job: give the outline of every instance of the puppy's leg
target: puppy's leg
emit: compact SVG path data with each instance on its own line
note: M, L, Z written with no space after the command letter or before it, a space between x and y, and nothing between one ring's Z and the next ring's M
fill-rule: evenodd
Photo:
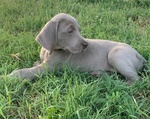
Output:
M42 64L40 63L44 61L44 59L46 59L49 55L50 57L49 51L42 47L40 53L40 57L41 61L37 61L32 65L35 66Z
M115 69L126 78L127 82L130 83L134 82L136 80L140 80L140 78L137 73L137 72L134 67L132 63L128 62L127 60L121 59L119 60L117 60L117 61L113 63Z
M128 83L132 83L135 80L139 80L140 78L137 73L137 69L138 71L137 66L139 65L139 61L136 56L136 54L137 52L133 49L129 47L118 47L114 48L109 52L108 57L108 61L110 65L114 67L114 69L115 69L121 74L125 77L126 77Z
M42 47L40 53L40 58L43 63L44 60L45 59L50 56L50 52L49 51Z
M43 64L40 64L40 65L30 68L21 69L13 72L10 74L6 76L10 77L18 78L25 79L32 79L37 75L42 74L46 69Z

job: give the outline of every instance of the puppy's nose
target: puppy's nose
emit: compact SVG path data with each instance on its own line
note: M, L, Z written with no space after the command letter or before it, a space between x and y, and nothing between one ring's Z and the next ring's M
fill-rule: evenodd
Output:
M88 43L86 42L82 42L83 49L85 49L88 45Z

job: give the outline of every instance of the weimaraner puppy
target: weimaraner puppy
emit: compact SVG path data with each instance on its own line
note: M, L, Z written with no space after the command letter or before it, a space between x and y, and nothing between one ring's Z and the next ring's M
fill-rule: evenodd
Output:
M36 37L36 41L42 46L40 54L40 57L42 61L42 63L38 65L31 68L20 69L20 70L15 71L8 75L10 77L15 77L28 79L32 79L37 75L44 73L47 69L48 71L59 70L64 65L69 64L72 69L79 69L79 71L84 71L89 72L94 75L98 75L108 71L108 72L112 72L116 71L121 74L130 82L141 79L140 78L137 72L141 70L146 62L146 60L134 49L130 46L124 43L115 42L107 40L90 39L86 39L81 36L80 29L79 25L75 18L67 14L63 13L60 13L55 16L49 21L48 21L44 27Z

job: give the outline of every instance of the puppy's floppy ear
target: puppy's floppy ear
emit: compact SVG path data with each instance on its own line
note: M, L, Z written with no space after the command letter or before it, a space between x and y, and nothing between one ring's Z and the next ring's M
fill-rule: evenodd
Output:
M41 46L50 51L50 55L52 53L57 44L57 33L58 23L53 21L50 21L46 23L46 24L37 36L36 39L36 40Z

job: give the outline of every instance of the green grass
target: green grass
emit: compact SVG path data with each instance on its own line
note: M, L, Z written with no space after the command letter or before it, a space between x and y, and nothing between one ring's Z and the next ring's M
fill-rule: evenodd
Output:
M74 16L78 21L81 27L83 36L87 38L110 39L110 40L128 43L147 59L149 68L150 66L150 0L0 0L0 75L4 76L4 80L0 80L0 119L79 119L150 119L150 69L146 70L146 72L141 74L142 80L141 81L129 86L124 82L122 76L115 74L104 77L99 76L98 78L92 76L85 72L81 72L73 71L66 67L60 72L47 73L45 76L40 76L31 81L18 79L7 78L6 75L16 69L31 67L33 63L39 59L40 46L34 39L44 24L52 18L56 13L64 12ZM15 55L19 52L19 60Z

